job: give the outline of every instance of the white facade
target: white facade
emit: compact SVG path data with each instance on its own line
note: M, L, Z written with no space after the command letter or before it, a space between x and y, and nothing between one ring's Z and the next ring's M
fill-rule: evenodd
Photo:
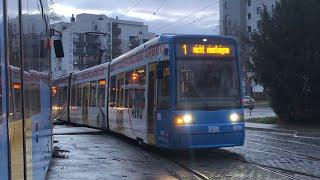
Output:
M270 11L272 10L277 0L220 0L220 34L227 35L232 34L229 32L232 32L234 27L240 27L245 28L248 32L252 32L257 31L258 27L258 22L260 19L260 14L263 10L264 6L266 6L269 12Z
M248 28L248 32L250 28L252 33L258 30L258 21L261 19L260 14L263 10L264 6L266 7L269 12L271 12L271 11L274 7L276 0L251 0L251 4L249 7L248 0L247 1L246 16L246 24Z
M66 29L68 30L64 30L62 35L61 38L61 39L63 43L64 54L64 58L62 58L60 59L55 57L55 53L53 49L52 48L51 55L51 64L52 74L52 78L54 78L68 74L74 72L73 57L73 34L71 31L71 29ZM55 37L53 38L57 39L59 38Z
M75 72L97 64L99 58L104 62L113 58L112 56L117 49L117 55L123 54L133 47L133 40L139 45L155 37L156 35L148 31L148 26L141 22L128 21L110 18L104 15L80 14L70 22L60 22L52 25L52 28L63 33L62 34L61 39L63 44L65 57L61 59L56 59L53 51L52 56L52 77L54 78ZM54 37L59 39L59 36ZM57 36L60 33L56 33Z

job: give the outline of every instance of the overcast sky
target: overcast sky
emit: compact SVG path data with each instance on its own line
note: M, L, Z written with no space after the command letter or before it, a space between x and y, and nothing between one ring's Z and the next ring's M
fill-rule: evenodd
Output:
M100 14L104 14L114 19L117 15L121 19L128 20L141 21L148 25L149 25L149 30L158 34L163 33L180 33L203 34L219 34L219 0L53 0L57 3L53 7L55 12L68 18L73 14L85 13Z

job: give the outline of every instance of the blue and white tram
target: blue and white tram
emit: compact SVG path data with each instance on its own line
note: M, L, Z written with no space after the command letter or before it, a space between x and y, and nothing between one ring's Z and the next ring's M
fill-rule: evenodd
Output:
M88 126L108 130L107 117L107 95L106 97L108 87L107 78L109 63L106 63L101 65L78 72L71 75L64 76L53 80L52 92L53 100L53 104L52 108L53 112L53 117L60 120L75 124L80 124Z
M239 49L235 39L226 37L198 35L162 35L136 48L106 64L86 70L75 75L88 74L72 87L68 99L72 101L69 107L70 113L76 109L77 118L69 115L70 121L109 130L157 147L172 149L214 148L243 145L245 136L243 110L241 102L240 71ZM99 80L103 80L105 87L108 91L97 91ZM98 111L97 103L99 97L106 98L104 102ZM104 76L97 76L102 66ZM90 77L88 81L84 80ZM94 84L92 88L90 83Z

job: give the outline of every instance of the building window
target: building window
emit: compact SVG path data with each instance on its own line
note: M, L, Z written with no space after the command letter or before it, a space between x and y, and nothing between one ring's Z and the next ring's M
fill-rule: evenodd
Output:
M229 19L229 15L225 15L225 21L226 23Z
M108 32L111 32L111 24L109 22L107 26L108 28Z
M261 14L262 9L260 8L262 7L257 7L257 14Z
M136 39L136 36L129 36L129 40L130 42Z
M251 0L248 0L248 6L251 6Z
M248 13L248 18L250 21L251 17L251 13Z
M248 26L248 31L250 34L252 30L251 26Z
M229 9L229 3L226 1L224 4L224 8L227 9Z
M257 28L260 29L261 29L262 24L261 23L259 20L257 23Z
M95 31L99 30L98 29L98 26L96 24L94 27Z

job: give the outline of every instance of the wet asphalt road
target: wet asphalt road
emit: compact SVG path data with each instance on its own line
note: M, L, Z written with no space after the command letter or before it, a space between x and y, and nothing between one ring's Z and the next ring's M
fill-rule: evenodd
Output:
M56 144L55 142L56 152L48 174L47 179L51 180L70 179L183 179L320 179L320 138L300 137L291 136L292 134L247 130L246 135L246 141L243 147L224 148L215 150L184 152L169 152L159 151L152 148L143 148L139 147L132 141L111 135L104 134L98 131L84 128L68 128L65 126L57 126L56 134L61 134L55 136Z

